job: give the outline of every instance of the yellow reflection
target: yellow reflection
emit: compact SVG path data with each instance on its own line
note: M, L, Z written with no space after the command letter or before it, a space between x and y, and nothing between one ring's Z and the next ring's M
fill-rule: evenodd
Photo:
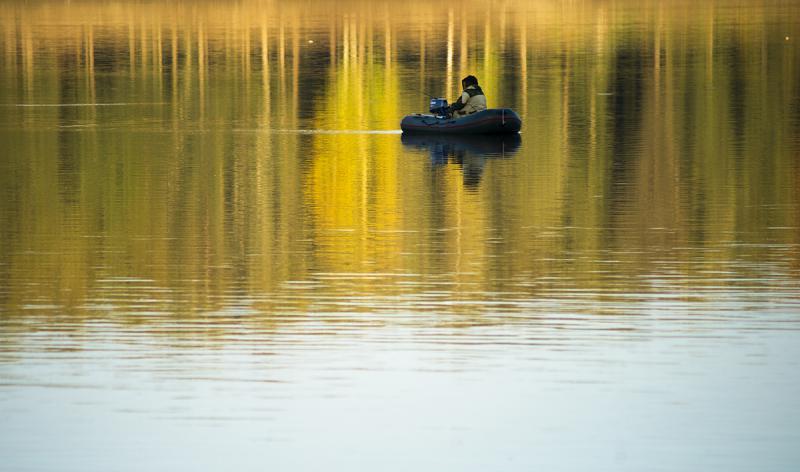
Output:
M614 253L621 285L636 291L636 277L674 248L716 246L700 258L711 267L739 257L731 240L774 241L793 247L785 257L796 265L798 232L778 229L798 227L796 112L800 83L798 50L785 37L797 38L797 5L747 9L748 15L734 14L743 1L700 7L658 2L413 2L267 2L213 3L6 2L0 8L0 115L4 152L0 184L11 197L0 200L1 236L10 308L41 299L78 310L118 277L135 277L158 289L151 296L169 310L213 311L238 290L261 296L257 308L267 311L305 308L309 302L279 300L288 280L313 278L315 273L390 272L446 277L456 295L469 298L516 278L572 277L579 286L607 287L601 253ZM455 97L466 73L477 74L493 106L513 106L524 117L523 149L511 159L485 159L478 188L464 187L466 164L433 165L427 151L404 149L396 134L374 135L362 131L395 130L402 115L425 110L427 92ZM394 294L401 288L364 285L371 295ZM67 107L18 107L18 105L82 105ZM117 302L135 312L136 301Z

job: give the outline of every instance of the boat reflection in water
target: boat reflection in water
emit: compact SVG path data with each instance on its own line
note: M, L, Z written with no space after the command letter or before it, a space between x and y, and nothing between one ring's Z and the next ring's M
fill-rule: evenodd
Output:
M508 158L514 155L521 145L521 137L518 133L498 135L448 135L426 134L410 134L404 133L401 137L404 147L419 150L428 150L432 166L441 166L451 163L459 165L463 171L465 187L474 189L479 185L484 166L487 159L502 158Z

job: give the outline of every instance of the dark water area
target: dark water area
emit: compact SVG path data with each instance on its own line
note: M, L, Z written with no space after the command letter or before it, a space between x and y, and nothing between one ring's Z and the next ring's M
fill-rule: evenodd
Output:
M625 2L507 1L483 2L50 2L4 2L0 11L0 470L532 470L792 470L800 460L800 49L800 3L791 1ZM520 136L402 136L398 126L403 115L426 111L430 94L455 99L465 74L477 75L491 107L512 107L524 120Z

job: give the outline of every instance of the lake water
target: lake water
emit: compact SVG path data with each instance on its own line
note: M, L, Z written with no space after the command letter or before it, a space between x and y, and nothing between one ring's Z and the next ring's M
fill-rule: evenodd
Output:
M656 470L787 471L800 464L800 23L800 3L791 1L553 1L411 2L95 2L13 1L0 3L0 471L278 470L585 471ZM477 75L492 106L514 108L524 120L520 137L446 139L401 136L398 123L405 114L426 111L429 94L454 98L464 75Z

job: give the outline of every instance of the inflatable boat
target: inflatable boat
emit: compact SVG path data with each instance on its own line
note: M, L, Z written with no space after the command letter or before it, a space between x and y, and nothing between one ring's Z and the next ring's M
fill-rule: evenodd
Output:
M405 116L401 122L401 128L404 133L435 133L458 134L506 134L519 132L521 125L521 119L513 110L505 108L483 110L465 116L457 118L431 114L414 114Z

